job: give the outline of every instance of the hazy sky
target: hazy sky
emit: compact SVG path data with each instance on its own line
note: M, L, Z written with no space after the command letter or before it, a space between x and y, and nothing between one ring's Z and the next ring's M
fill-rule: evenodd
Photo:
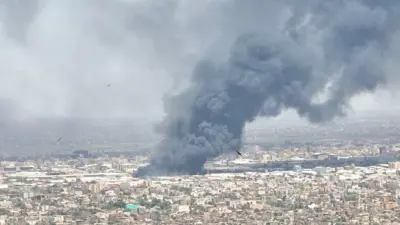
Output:
M257 30L272 33L282 29L284 22L290 14L289 8L280 1L257 1L259 4L244 4L245 1L221 0L203 0L199 1L179 0L2 0L0 4L0 114L1 118L10 117L82 116L87 117L134 117L159 118L163 115L163 95L185 85L185 79L189 78L195 62L204 57L211 57L215 60L225 61L229 48L236 37L244 32ZM355 112L382 107L390 110L396 101L386 90L376 95L365 95L352 100L352 105ZM387 72L396 74L400 41L394 40L391 54L387 57Z

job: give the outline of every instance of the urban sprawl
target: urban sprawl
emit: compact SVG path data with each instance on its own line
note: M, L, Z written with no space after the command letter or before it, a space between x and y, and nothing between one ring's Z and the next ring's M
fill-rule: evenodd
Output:
M93 158L83 155L73 158L58 159L54 158L12 161L2 160L0 170L0 224L55 224L59 225L74 224L246 224L327 224L400 224L400 162L395 161L362 167L352 164L337 167L319 166L312 168L302 168L300 163L309 160L322 160L333 156L345 158L368 156L391 155L394 159L400 152L400 146L395 143L388 145L360 145L350 142L345 145L315 148L310 149L309 144L302 147L273 148L267 149L258 145L246 145L240 157L237 153L227 154L208 162L206 166L208 173L200 175L144 178L138 178L131 176L137 168L146 164L148 156L126 156L112 157L104 156ZM231 173L209 173L219 168L241 168L258 163L264 164L280 161L300 162L289 169L272 171Z

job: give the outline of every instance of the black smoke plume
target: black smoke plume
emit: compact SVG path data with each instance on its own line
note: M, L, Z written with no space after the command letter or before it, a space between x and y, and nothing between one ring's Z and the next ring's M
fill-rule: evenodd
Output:
M217 156L225 152L230 152L240 149L244 125L259 116L278 116L284 109L294 108L299 115L314 123L329 121L339 116L345 116L349 101L353 96L365 92L371 92L388 81L382 66L386 51L399 23L397 10L400 3L393 1L312 1L291 4L293 15L288 21L287 26L281 34L249 33L241 35L232 46L229 59L222 66L206 60L198 63L192 75L191 85L185 92L165 100L165 108L167 115L163 125L164 138L151 157L150 165L138 171L138 175L187 174L195 174L201 170L206 160ZM317 103L313 99L324 90L329 93L327 100ZM321 48L315 51L309 50L310 43ZM308 16L307 26L299 26ZM316 35L310 39L310 34Z

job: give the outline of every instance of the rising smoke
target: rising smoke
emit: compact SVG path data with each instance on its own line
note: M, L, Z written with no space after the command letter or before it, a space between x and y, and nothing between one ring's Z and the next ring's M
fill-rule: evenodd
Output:
M163 124L164 138L156 149L151 158L150 165L137 171L139 175L154 175L187 173L194 174L200 171L206 161L223 153L238 150L241 145L244 125L259 116L277 116L285 109L295 109L299 115L313 123L319 123L332 120L336 117L345 116L349 100L353 97L364 92L370 92L387 83L389 78L385 73L383 67L387 51L390 47L392 37L397 35L400 2L396 1L355 0L351 1L309 1L287 1L291 7L292 15L284 29L279 33L251 32L239 36L231 48L230 55L226 63L216 63L210 60L204 60L198 63L193 72L190 87L182 93L165 99L165 110L167 115ZM327 100L320 102L313 101L323 90L328 94ZM263 21L253 21L252 28L257 24L262 31ZM253 5L257 1L245 1ZM235 14L240 18L240 12Z

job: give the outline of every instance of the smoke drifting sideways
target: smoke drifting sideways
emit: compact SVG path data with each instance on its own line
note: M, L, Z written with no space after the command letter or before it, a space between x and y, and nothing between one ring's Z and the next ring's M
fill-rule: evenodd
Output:
M346 115L349 100L354 96L366 92L371 92L386 84L389 78L382 67L388 49L398 27L399 3L392 1L379 2L373 1L308 1L300 6L295 3L291 5L293 14L281 34L249 33L239 36L233 45L227 63L219 66L209 60L204 60L198 63L193 72L191 86L183 93L165 99L165 110L167 114L163 126L164 138L152 154L149 166L138 169L136 176L143 176L186 174L195 174L201 171L206 161L225 152L231 152L240 149L244 126L259 116L273 117L290 108L295 109L300 116L313 123L321 123ZM316 103L313 99L323 91L327 91L329 97L324 101ZM318 50L309 50L310 45L319 46Z

